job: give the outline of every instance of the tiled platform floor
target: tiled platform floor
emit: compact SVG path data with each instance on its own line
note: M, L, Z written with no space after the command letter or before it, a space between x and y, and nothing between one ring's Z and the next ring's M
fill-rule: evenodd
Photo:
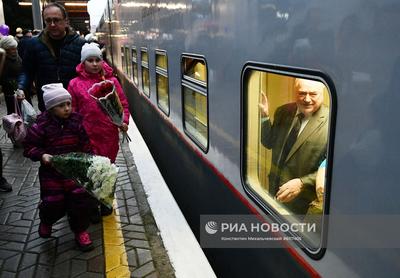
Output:
M14 148L2 129L0 129L0 146L4 155L3 168L4 176L13 186L13 191L9 193L0 193L0 277L146 277L150 278L161 277L174 277L174 273L158 234L157 228L147 203L132 155L127 144L122 145L116 163L119 168L114 215L103 218L102 223L90 226L91 237L96 247L92 252L83 253L76 249L73 234L68 227L68 223L65 217L53 227L53 237L46 239L39 238L37 231L39 223L38 212L39 194L38 163L34 163L22 155L22 149ZM5 103L1 95L0 112L1 116L5 114Z

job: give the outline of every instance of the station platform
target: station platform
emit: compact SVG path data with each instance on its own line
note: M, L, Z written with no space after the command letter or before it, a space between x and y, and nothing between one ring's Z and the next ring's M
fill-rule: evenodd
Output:
M13 191L8 193L0 192L0 277L145 277L149 278L164 277L216 277L199 246L161 177L139 133L131 119L129 132L133 142L121 144L116 163L119 169L113 214L102 218L101 223L91 225L89 229L95 249L89 252L83 253L76 248L73 234L69 228L66 216L53 226L52 237L47 239L40 238L38 234L39 219L38 206L40 198L38 174L39 163L35 163L23 156L22 148L15 148L0 127L0 146L3 153L3 175L13 187ZM4 99L0 96L0 116L6 115Z

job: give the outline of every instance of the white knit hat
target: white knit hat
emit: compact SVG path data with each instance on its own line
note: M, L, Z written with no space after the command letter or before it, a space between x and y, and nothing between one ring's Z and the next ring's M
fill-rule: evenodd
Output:
M67 101L71 101L71 96L67 90L63 88L63 87L62 83L53 83L42 86L43 95L43 99L45 104L46 110L48 110L62 103Z
M9 35L10 36L4 36L0 38L0 48L6 49L15 48L16 48L18 44L16 40L15 40L13 36Z
M83 62L89 57L97 57L101 59L102 59L102 54L98 44L94 43L85 43L82 48L81 53L81 62Z

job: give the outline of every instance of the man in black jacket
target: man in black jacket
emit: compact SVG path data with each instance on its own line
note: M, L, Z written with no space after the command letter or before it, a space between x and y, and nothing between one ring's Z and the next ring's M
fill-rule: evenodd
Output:
M22 32L23 36L19 39L18 46L18 55L22 58L23 58L26 47L28 45L29 41L32 37L32 33L31 30L27 29L24 29Z
M39 110L45 111L43 99L43 93L40 88L44 85L51 83L62 83L65 88L67 88L69 81L76 76L76 67L80 62L81 48L86 41L70 28L67 13L64 7L56 2L47 4L43 9L42 14L46 26L39 36L32 38L24 53L23 60L23 75L19 83L19 88L28 93L31 84L34 80L38 89L37 93Z

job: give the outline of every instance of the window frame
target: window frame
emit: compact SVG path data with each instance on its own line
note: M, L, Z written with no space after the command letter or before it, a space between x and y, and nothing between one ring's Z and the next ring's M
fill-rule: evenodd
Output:
M150 98L151 94L151 86L150 77L149 58L149 52L147 47L141 47L141 72L142 86L142 90L143 94ZM148 95L145 91L144 86L145 85L143 76L144 72L143 68L146 68L148 73ZM147 54L147 62L143 60L143 52L146 52Z
M169 72L168 67L169 69L167 52L166 50L156 49L155 52L155 73L156 91L157 105L162 112L166 115L169 116L170 112L170 99L169 76ZM158 87L157 76L159 74L167 78L168 98L168 111L165 111L163 107L160 105ZM166 59L167 66L166 70L157 66L157 55L164 55Z
M182 123L183 129L185 133L204 153L208 153L210 143L209 139L210 135L209 124L209 94L208 89L209 85L208 84L209 76L208 65L205 56L197 54L187 53L182 53L180 61L181 73L181 92L182 114ZM187 130L185 123L185 116L184 93L184 87L206 96L206 106L207 110L206 114L207 118L207 139L206 137L207 142L205 146L192 134ZM202 81L188 76L184 74L184 62L183 64L185 58L195 59L203 61L206 69L206 78L207 82Z
M132 46L131 51L131 59L132 69L132 73L130 77L133 82L136 86L139 86L139 76L138 71L139 73L138 66L138 54L136 46ZM134 53L136 54L134 58L133 52ZM136 74L136 82L135 79L135 72ZM136 71L135 68L135 64L136 66Z
M325 180L325 196L322 216L329 215L331 183L334 145L337 104L336 92L334 84L329 76L320 71L269 64L252 62L248 62L243 67L241 74L240 96L241 100L240 116L241 120L241 146L240 173L242 186L247 195L257 204L259 208L265 212L275 221L280 223L289 221L274 209L273 205L269 203L256 193L250 184L247 183L246 152L247 140L246 142L247 122L245 117L247 114L247 101L245 93L248 82L248 78L246 74L251 71L258 71L297 78L304 78L321 82L326 86L330 98L328 135L327 150L327 160ZM310 248L310 246L306 246L303 242L295 241L309 257L315 260L321 259L325 253L326 249L321 246L326 246L327 238L328 223L324 220L321 227L321 245L317 248ZM301 236L301 234L293 234L289 232L289 236Z

